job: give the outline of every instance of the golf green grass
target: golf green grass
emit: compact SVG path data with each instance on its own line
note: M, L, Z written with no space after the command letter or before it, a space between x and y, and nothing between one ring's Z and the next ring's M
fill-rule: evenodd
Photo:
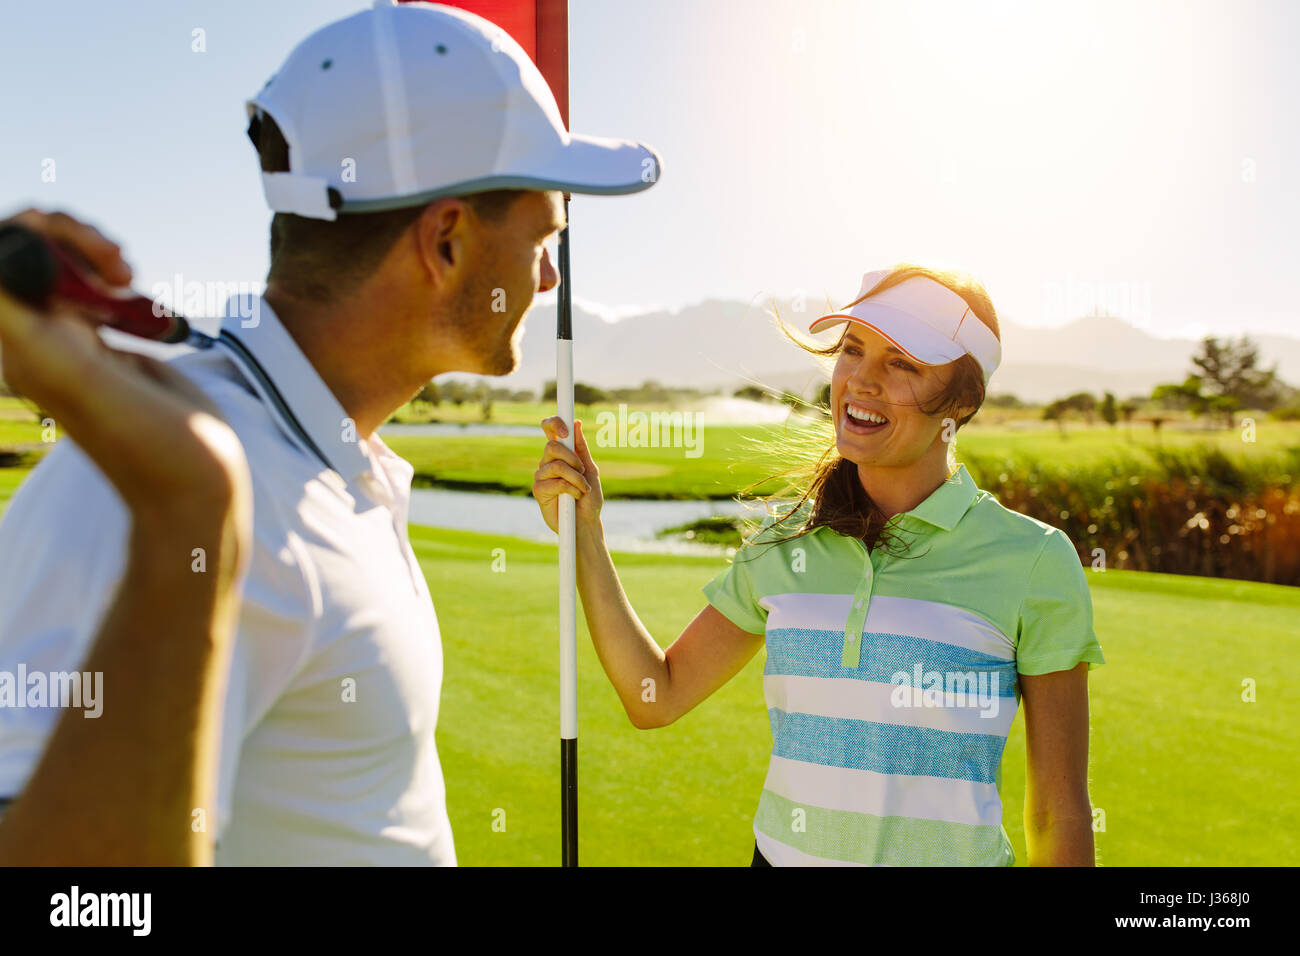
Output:
M1099 637L1108 663L1090 674L1091 722L1090 794L1106 826L1095 837L1102 865L1294 865L1300 857L1300 811L1292 798L1297 782L1293 730L1300 721L1300 705L1293 681L1300 630L1300 589L1250 582L1114 571L1089 572ZM558 703L555 550L515 539L415 528L411 534L437 606L446 658L439 739L458 854L465 865L550 865L558 862ZM751 824L772 743L761 688L762 653L722 690L670 727L638 732L628 721L579 624L581 860L588 865L747 865L752 851ZM686 497L733 493L761 473L747 440L761 428L708 428L703 459L686 459L680 449L597 449L608 493L665 488ZM722 568L721 559L647 555L616 557L624 583L643 622L666 648L704 604L698 588ZM398 453L473 480L528 486L542 446L540 439L392 438ZM1004 821L1021 865L1027 862L1023 836L1024 716L1018 713L1003 759ZM1051 430L1032 433L1026 455L1068 451L1073 462L1126 444L1100 427L1062 440ZM1016 454L1012 434L972 428L961 433L962 452ZM1222 433L1247 455L1300 440L1296 425L1262 423L1258 447ZM30 469L0 468L0 509ZM492 571L495 548L505 550L505 572ZM1243 681L1254 682L1256 703L1242 701Z
M600 447L597 427L582 419L589 446L601 473L603 490L611 497L694 499L732 497L745 485L783 467L771 452L757 456L754 442L773 434L773 426L706 426L699 457L687 457L686 447ZM385 443L414 466L417 486L430 484L523 494L530 490L546 441L539 425L536 439L510 436L431 436L383 435Z
M1108 663L1091 673L1090 794L1106 828L1095 835L1101 865L1293 865L1300 857L1300 811L1292 797L1298 782L1292 731L1300 720L1300 700L1292 679L1300 636L1300 589L1249 582L1113 571L1089 572L1098 634ZM551 865L559 862L558 701L555 549L509 538L413 527L411 537L435 600L446 657L438 740L459 859L463 865ZM633 728L604 676L580 616L579 681L581 860L586 865L747 865L752 849L751 824L772 744L762 694L763 653L712 697L670 727L643 731ZM615 559L627 592L644 624L665 649L705 603L698 589L723 567L718 558L619 554ZM1021 866L1027 861L1023 835L1024 713L1017 714L1003 760L1004 821ZM0 469L0 508L29 469ZM1245 680L1255 683L1256 703L1241 700ZM505 570L493 571L497 548L504 549Z
M35 419L19 420L0 418L0 448L22 445L34 444L42 441L43 428Z
M1104 812L1104 830L1096 833L1097 857L1102 866L1271 865L1296 863L1300 813L1291 797L1297 782L1292 735L1300 710L1292 678L1300 629L1300 589L1183 576L1089 571L1099 637L1108 663L1091 672L1090 793L1094 806ZM462 865L555 865L559 861L558 700L555 549L499 537L415 528L411 535L437 607L446 654L438 740L459 859ZM580 861L587 865L749 865L753 818L772 742L762 695L763 652L724 688L671 726L650 731L631 727L579 621L579 755ZM623 554L615 557L626 590L643 623L665 649L705 603L698 589L723 566L717 559ZM1023 866L1024 724L1019 712L1003 760L1004 823ZM1257 703L1242 701L1242 681L1255 683ZM505 571L491 570L496 548L505 549Z
M32 470L28 467L17 467L13 468L0 468L0 515L21 483Z
M608 497L722 499L793 464L788 452L807 435L807 425L704 425L699 457L688 458L683 447L625 447L599 445L595 415L581 416L596 465L601 469L602 487ZM1074 466L1086 466L1118 455L1149 463L1153 449L1188 448L1202 444L1215 446L1234 459L1273 457L1288 448L1300 447L1300 424L1260 420L1253 443L1243 440L1241 430L1169 429L1157 440L1149 429L1135 426L1130 440L1124 426L1073 426L1063 439L1054 427L1015 428L971 425L958 432L957 454L1004 462L1011 468L1039 461L1068 461ZM511 436L418 436L385 433L384 442L414 465L417 485L442 485L523 494L530 489L545 443L539 424L537 439ZM761 492L774 492L775 484L760 488Z

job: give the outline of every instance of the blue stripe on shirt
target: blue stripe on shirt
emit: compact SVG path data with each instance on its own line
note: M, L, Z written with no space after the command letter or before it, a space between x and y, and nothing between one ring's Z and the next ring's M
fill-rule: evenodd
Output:
M935 671L943 675L946 683L950 672L989 673L988 682L997 674L997 697L1015 697L1016 662L955 645L912 636L867 631L862 634L861 662L857 668L846 668L840 663L843 633L811 628L774 628L766 633L767 660L764 673L768 675L852 679L888 683L896 673L903 672L912 677L917 663L921 664L923 672ZM969 690L979 689L975 683Z
M963 733L846 718L827 717L771 708L769 713L774 743L773 754L784 758L828 766L871 771L884 774L932 776L994 784L1006 739L1000 735Z

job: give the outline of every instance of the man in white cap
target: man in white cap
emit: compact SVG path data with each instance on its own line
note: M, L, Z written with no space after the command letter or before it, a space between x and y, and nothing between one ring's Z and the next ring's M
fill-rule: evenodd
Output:
M547 84L519 45L485 19L445 6L381 4L321 29L301 43L247 107L272 220L270 273L264 297L231 299L218 346L173 360L228 421L248 457L253 487L253 540L224 705L217 806L194 808L175 823L186 830L210 819L218 864L456 864L435 737L443 656L433 603L405 532L412 467L387 449L374 431L427 381L444 372L507 375L517 364L520 323L536 292L558 282L543 243L564 226L562 193L623 194L648 188L659 178L660 159L644 144L567 134ZM0 528L0 671L38 662L43 670L77 670L123 576L130 516L113 487L79 448L63 441L50 453L15 496ZM58 715L37 709L0 709L0 802L19 794L35 766Z

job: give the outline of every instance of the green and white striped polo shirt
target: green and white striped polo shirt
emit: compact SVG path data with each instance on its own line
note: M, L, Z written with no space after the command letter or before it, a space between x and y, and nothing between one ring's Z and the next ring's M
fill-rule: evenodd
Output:
M823 527L788 542L769 542L800 527L802 514L773 531L770 515L724 571L702 589L711 604L743 630L766 635L764 691L774 739L770 764L754 823L757 846L772 865L1013 865L1015 856L1002 823L1001 756L1021 696L1016 673L1034 675L1105 663L1093 627L1091 596L1079 557L1065 532L1002 506L961 467L916 508L890 519L906 556L891 555Z

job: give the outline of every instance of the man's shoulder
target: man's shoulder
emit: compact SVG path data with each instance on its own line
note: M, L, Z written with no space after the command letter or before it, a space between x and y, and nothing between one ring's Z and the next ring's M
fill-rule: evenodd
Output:
M266 405L222 348L213 348L185 353L168 361L171 367L191 380L215 405L240 440L255 478L259 472L288 471L294 474L308 474L319 470L319 464L299 448L282 430Z
M256 393L250 388L235 365L215 349L185 353L167 360L170 366L185 376L215 404L240 441L249 464L254 496L254 530L258 543L278 551L287 533L303 525L299 504L307 498L323 499L312 487L322 470L319 464L285 435ZM122 537L128 527L129 515L116 489L87 454L68 437L62 436L17 489L0 524L0 540L28 539L34 534L60 544L73 531L80 540L90 536Z

